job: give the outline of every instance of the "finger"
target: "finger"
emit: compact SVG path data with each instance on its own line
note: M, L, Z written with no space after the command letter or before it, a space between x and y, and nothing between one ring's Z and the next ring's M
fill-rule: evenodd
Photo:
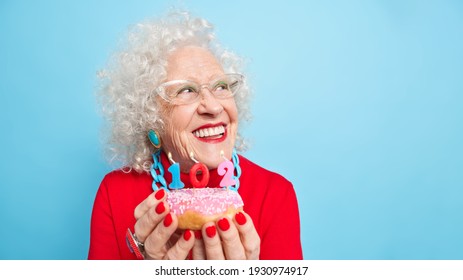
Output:
M156 259L163 259L167 252L167 243L171 237L175 233L178 224L177 217L171 213L167 213L164 218L154 229L149 235L146 239L144 243L145 253L150 257Z
M164 259L169 260L185 260L187 257L190 251L193 247L195 242L195 239L191 230L186 230L183 235L184 236L180 237L173 247L170 248L164 258Z
M217 234L217 230L215 226L212 222L208 222L203 226L202 231L203 240L206 253L206 258L210 260L210 259L217 260L224 260L225 258L222 247L219 235Z
M152 207L142 216L136 222L134 227L135 233L139 241L144 242L148 236L169 212L169 208L168 204L164 201L160 201Z
M195 239L194 248L193 246L192 256L193 260L205 260L206 258L206 253L201 230L196 230L195 232L194 230Z
M259 258L260 250L260 238L255 228L250 216L244 212L239 212L235 215L234 222L241 236L241 240L245 250L246 259L251 260L256 260Z
M235 225L226 217L225 217L217 221L217 227L219 230L219 234L221 238L223 250L225 254L226 259L231 260L242 260L246 259L245 250L241 241L239 233Z
M134 216L136 220L140 219L148 210L161 201L165 199L166 195L165 189L161 189L157 191L150 195L135 208L134 212Z

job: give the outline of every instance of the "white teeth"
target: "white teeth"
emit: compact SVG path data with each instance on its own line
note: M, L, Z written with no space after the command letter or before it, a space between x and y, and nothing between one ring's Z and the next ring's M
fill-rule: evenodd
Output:
M197 137L201 137L200 138L204 137L217 136L224 133L225 131L225 130L224 126L220 125L220 126L202 129L197 130L192 133Z

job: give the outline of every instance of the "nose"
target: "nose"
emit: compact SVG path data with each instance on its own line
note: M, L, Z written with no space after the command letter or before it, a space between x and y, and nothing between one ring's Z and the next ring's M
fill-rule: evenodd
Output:
M202 87L201 93L201 98L200 103L198 107L198 113L202 115L207 115L212 116L214 117L218 115L224 110L223 106L214 96L207 87Z

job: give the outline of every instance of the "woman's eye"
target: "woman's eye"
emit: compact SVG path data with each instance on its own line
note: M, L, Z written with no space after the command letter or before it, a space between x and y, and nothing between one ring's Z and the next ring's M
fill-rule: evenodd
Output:
M194 88L192 87L185 87L183 88L182 88L177 91L177 95L182 95L194 93L196 92Z
M228 90L228 84L224 82L219 82L219 84L218 82L214 88L215 92L216 91Z

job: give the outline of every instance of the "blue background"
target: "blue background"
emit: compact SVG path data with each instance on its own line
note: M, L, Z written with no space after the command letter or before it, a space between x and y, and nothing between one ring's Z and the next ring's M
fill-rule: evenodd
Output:
M0 109L0 143L1 155L0 180L0 259L85 259L88 251L90 217L94 196L102 178L110 169L103 159L99 129L102 123L95 100L96 72L102 68L128 26L147 18L162 15L170 6L185 7L215 24L218 36L224 45L248 58L248 74L255 93L252 103L254 120L244 128L253 146L245 155L262 166L280 173L293 182L299 199L304 257L308 259L463 259L463 216L463 5L461 1L293 1L266 2L236 1L218 4L212 1L73 1L4 1L0 2Z

